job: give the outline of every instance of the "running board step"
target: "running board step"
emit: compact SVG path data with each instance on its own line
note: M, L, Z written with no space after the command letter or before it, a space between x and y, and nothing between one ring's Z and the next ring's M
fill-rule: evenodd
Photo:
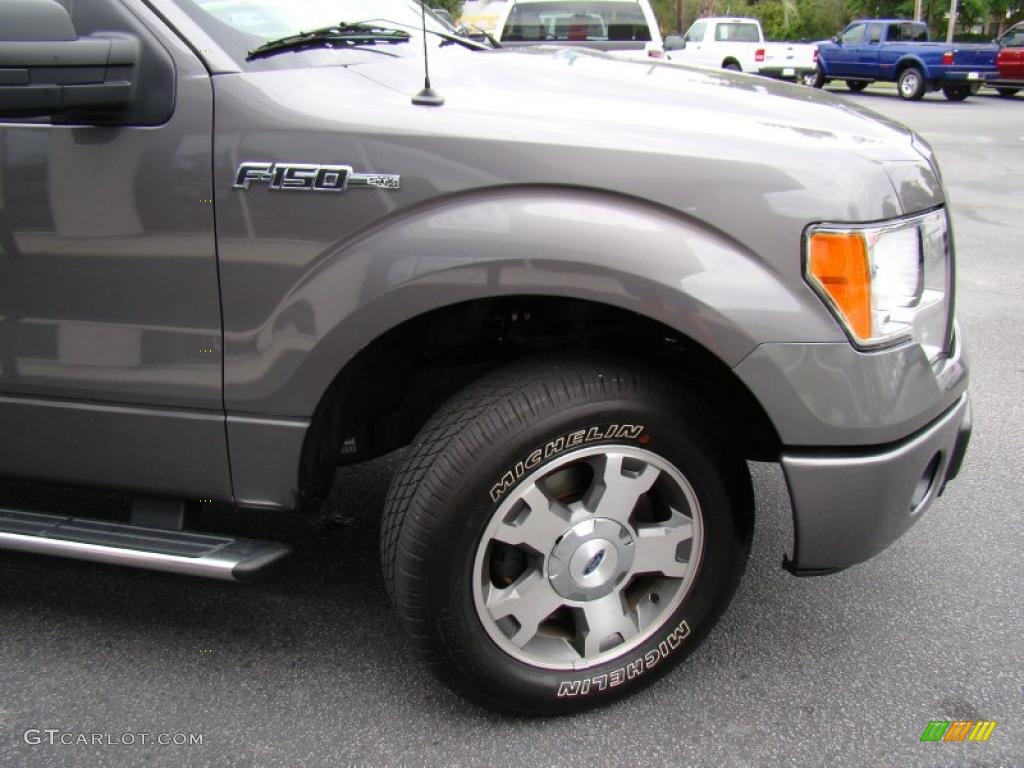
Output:
M0 549L42 554L234 581L245 581L289 553L290 547L280 543L185 531L172 531L97 520L5 509L0 508Z

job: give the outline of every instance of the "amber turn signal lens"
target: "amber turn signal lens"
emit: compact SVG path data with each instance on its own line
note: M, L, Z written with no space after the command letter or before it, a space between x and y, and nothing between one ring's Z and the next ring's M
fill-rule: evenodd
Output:
M872 336L871 292L871 278L867 247L863 236L858 233L843 233L821 232L811 235L808 271L832 301L855 335L864 341Z

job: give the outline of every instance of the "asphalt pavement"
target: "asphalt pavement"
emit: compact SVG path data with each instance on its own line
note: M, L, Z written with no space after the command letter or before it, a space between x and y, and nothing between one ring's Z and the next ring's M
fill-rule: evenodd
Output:
M758 523L751 563L733 605L702 647L668 679L628 701L590 714L555 720L506 719L475 708L433 680L411 654L389 609L377 563L377 519L395 456L341 474L328 520L303 524L292 535L300 554L264 583L242 586L8 553L0 554L0 766L136 766L553 765L791 766L1024 766L1024 524L1024 405L1024 97L979 96L957 105L937 96L907 104L883 88L846 97L920 130L936 149L949 192L958 247L958 312L972 362L975 433L962 475L914 529L875 560L830 577L797 580L779 567L792 533L782 473L774 466L754 465ZM987 743L922 743L919 738L930 720L997 720ZM201 738L202 744L156 744L163 733L170 741ZM105 743L60 745L95 734Z

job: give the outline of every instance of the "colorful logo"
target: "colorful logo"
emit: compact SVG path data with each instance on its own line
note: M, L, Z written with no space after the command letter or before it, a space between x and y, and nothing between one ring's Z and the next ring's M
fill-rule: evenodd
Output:
M997 721L930 721L919 739L923 742L946 741L974 741L979 742L988 740L997 724Z

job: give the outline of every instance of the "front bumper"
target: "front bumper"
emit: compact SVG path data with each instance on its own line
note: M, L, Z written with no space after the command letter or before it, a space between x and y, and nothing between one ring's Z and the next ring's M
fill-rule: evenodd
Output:
M816 575L837 571L868 559L885 549L917 521L959 471L971 435L971 413L968 395L964 393L951 408L925 428L906 440L881 450L863 450L845 453L837 451L793 451L784 453L781 460L792 500L795 530L794 556L784 566L796 575Z

